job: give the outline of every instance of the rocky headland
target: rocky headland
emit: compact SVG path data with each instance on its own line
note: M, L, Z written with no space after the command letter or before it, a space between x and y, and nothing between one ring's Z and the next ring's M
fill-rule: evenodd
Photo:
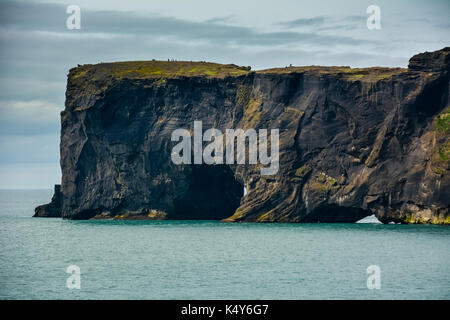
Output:
M69 70L65 108L61 115L61 156L62 184L56 187L52 203L37 207L35 216L74 219L212 219L237 222L355 222L374 213L381 222L450 224L450 139L449 71L450 67L450 48L419 54L411 58L408 68L398 68L294 67L252 71L247 67L200 62L153 61L108 63L81 66ZM280 129L278 174L265 176L260 174L260 164L176 165L169 159L174 144L171 140L172 131L179 128L192 129L196 120L203 122L203 129L214 128L224 131L229 128ZM242 196L244 185L248 194Z

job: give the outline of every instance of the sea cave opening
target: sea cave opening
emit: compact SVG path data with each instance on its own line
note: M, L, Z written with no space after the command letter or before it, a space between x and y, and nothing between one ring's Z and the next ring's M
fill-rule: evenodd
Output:
M200 165L192 165L188 178L188 186L182 196L175 201L174 214L174 219L195 220L219 220L227 218L231 216L239 206L241 199L244 195L244 185L236 179L232 170L228 165L209 165L204 164Z

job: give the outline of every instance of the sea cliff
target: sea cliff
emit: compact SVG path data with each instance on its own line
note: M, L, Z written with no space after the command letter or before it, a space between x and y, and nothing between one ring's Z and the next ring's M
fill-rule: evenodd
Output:
M407 68L296 67L252 71L247 67L199 62L144 61L85 65L69 70L65 108L61 115L61 158L62 182L50 204L37 207L35 216L60 216L69 219L220 219L224 221L273 222L355 222L374 213L381 222L450 224L450 183L449 174L450 152L450 114L449 91L450 47L413 56ZM202 121L203 129L216 128L223 132L229 128L280 129L278 174L270 176L260 175L260 164L232 165L174 165L170 156L174 144L170 134L179 127L192 130L194 121ZM243 197L243 186L248 193Z

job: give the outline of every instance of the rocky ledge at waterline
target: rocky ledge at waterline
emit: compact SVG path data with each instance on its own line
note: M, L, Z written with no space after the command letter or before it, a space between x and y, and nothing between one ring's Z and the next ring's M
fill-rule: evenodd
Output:
M411 58L407 68L294 67L253 71L244 67L197 62L165 62L159 61L104 63L73 68L68 75L65 110L61 114L61 154L62 184L56 188L52 203L37 207L35 216L61 216L68 219L219 219L225 221L272 222L354 222L373 214L382 222L450 224L449 202L450 122L449 89L450 47L435 52L419 54ZM276 175L260 175L260 164L232 165L176 165L171 160L172 132L180 127L192 130L194 121L202 121L203 129L216 128L223 132L229 128L279 129L279 169Z

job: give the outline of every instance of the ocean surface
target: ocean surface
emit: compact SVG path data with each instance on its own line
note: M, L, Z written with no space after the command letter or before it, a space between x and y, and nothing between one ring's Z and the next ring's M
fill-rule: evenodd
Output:
M370 218L365 219L366 223L350 224L261 224L249 223L231 224L207 221L68 221L56 218L31 218L35 206L50 201L52 190L0 191L0 299L450 299L450 227L423 225L383 225ZM379 266L381 288L369 290L367 286L367 267L371 265ZM65 271L70 264L80 267L80 289L68 289L66 282L70 275Z

